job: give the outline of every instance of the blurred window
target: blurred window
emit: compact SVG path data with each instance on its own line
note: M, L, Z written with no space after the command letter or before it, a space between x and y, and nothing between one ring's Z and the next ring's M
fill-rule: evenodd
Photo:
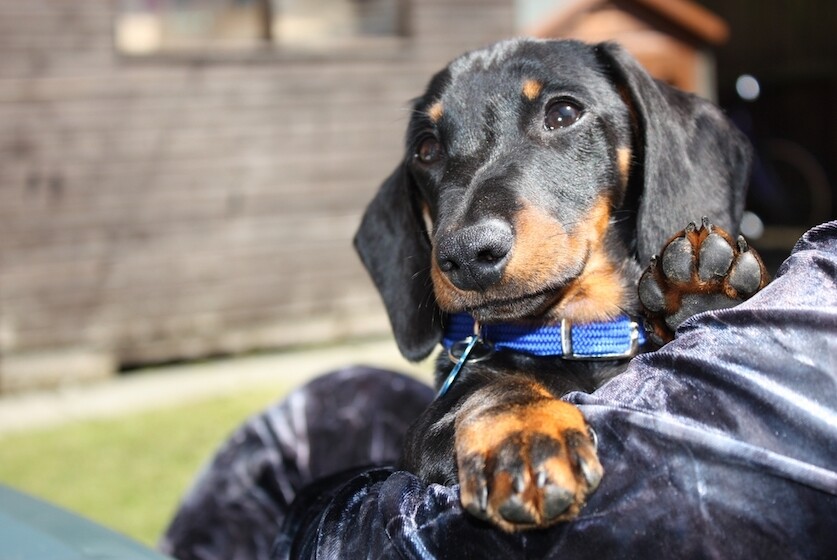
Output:
M287 47L310 48L329 48L375 42L379 39L401 35L402 29L402 0L116 0L115 39L117 50L129 54L144 54L171 51L248 48L269 44Z

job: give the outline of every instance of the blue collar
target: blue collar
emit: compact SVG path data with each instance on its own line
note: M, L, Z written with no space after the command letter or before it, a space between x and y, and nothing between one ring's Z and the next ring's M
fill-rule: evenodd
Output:
M488 343L497 351L506 350L542 357L561 357L565 359L586 360L611 360L628 359L636 354L640 346L645 343L645 334L642 326L627 316L622 316L611 321L580 324L573 324L566 320L559 325L529 326L510 324L481 325L479 335L481 340ZM449 351L453 345L462 341L474 334L475 320L468 314L448 315L448 322L442 343Z

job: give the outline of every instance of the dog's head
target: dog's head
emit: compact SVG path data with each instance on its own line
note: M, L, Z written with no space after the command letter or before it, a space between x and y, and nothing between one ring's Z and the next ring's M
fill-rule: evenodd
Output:
M638 260L644 264L674 232L704 216L731 232L737 232L749 169L749 147L714 105L655 81L623 50L614 44L588 45L572 41L514 40L461 56L433 78L425 94L415 102L408 130L406 155L369 205L354 243L384 300L401 353L412 360L427 356L441 337L446 313L467 311L483 322L530 320L548 322L566 318L578 321L606 319L632 309Z

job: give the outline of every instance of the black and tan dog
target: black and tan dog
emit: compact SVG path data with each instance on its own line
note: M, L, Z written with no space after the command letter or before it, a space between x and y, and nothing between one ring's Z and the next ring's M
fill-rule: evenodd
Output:
M405 156L369 206L355 243L384 300L400 350L408 359L423 359L444 339L454 359L444 354L438 362L436 384L445 388L408 434L403 466L430 482L461 483L461 500L466 510L507 530L544 526L574 517L604 473L596 455L595 438L578 409L559 399L570 390L592 391L621 371L643 343L637 289L655 322L647 336L658 341L687 316L704 309L733 305L767 282L760 260L743 244L705 222L670 238L686 224L706 216L727 231L735 232L741 215L749 167L749 146L714 105L653 80L615 44L587 45L577 42L514 40L461 56L436 75L413 107ZM595 349L598 336L616 336L618 349ZM642 266L665 247L662 258L655 259L640 283ZM475 328L479 338L454 333L464 319L466 332ZM580 350L593 337L593 350Z

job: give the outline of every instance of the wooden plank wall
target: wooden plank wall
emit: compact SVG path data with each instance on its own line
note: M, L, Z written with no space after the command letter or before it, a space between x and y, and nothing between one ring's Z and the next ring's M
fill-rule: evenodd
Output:
M410 3L410 37L381 52L314 57L278 52L251 56L159 57L143 60L121 58L112 48L112 3L101 0L0 0L0 325L0 357L7 373L16 359L47 352L88 351L122 365L194 358L383 332L388 328L379 302L349 243L363 207L400 156L408 100L418 94L431 74L456 54L513 33L513 2L506 0L415 0Z

